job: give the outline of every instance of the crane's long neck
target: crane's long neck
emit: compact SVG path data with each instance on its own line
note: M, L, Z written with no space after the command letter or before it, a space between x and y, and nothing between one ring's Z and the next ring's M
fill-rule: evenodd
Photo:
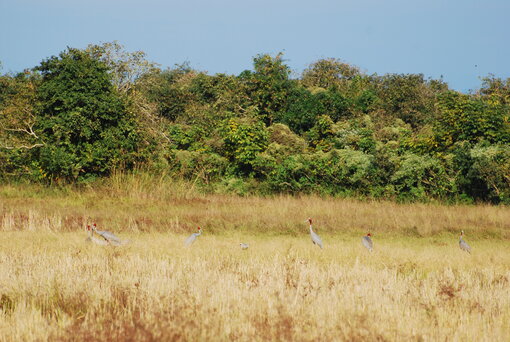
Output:
M196 232L196 236L200 236L202 232L202 230L198 230L200 231L197 233Z
M314 233L313 232L312 224L310 224L309 229L310 229L310 233Z

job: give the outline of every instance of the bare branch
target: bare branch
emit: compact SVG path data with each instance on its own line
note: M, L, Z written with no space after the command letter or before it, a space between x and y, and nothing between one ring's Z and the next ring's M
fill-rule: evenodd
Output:
M8 150L21 149L32 149L37 147L41 147L45 145L39 143L39 144L35 144L31 146L22 145L20 146L0 146L0 147Z
M28 126L30 127L28 129L18 128L4 128L5 131L18 132L26 133L27 134L34 137L34 138L39 139L39 138L33 130L32 126Z
M5 128L2 130L9 132L15 132L24 133L36 139L40 140L40 139L33 129L33 123L32 125L28 125L28 128ZM12 141L10 145L0 145L0 148L3 148L8 150L21 149L31 149L44 146L45 144L46 143L42 142L35 143L31 145L24 144L16 146L12 145Z

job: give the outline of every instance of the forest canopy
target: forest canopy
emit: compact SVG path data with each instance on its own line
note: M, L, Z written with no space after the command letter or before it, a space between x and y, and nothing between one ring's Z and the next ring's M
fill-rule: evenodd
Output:
M299 77L294 77L281 52L275 56L261 54L253 57L253 68L237 75L213 74L193 69L188 62L165 69L149 61L142 51L127 52L117 41L80 49L69 48L18 74L7 73L0 76L0 179L4 181L25 181L49 184L86 183L119 171L139 171L168 174L193 181L208 190L241 194L310 193L405 200L481 201L510 204L510 79L503 80L492 75L483 78L479 89L467 94L452 90L443 80L426 79L422 74L366 74L359 68L336 58L322 59L311 63Z

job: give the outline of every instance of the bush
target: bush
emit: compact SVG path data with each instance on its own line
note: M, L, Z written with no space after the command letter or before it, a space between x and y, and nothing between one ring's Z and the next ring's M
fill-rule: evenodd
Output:
M454 180L448 176L445 168L439 159L426 155L418 155L410 153L406 153L400 158L399 165L391 180L398 194L401 199L423 200L428 197L437 198L446 198L454 188Z
M434 133L430 143L430 149L443 151L452 147L458 142L466 141L472 144L484 141L494 144L498 143L502 144L506 144L510 143L510 122L508 121L510 108L498 103L493 104L484 102L482 99L474 98L454 92L448 92L439 97L438 106L440 112L437 118L434 122Z
M489 201L495 203L510 203L510 150L507 145L497 145L479 144L473 147L468 143L465 142L456 146L454 153L454 157L455 169L460 170L457 180L458 187L461 192L476 200Z
M309 193L316 192L335 194L339 194L353 191L361 193L367 193L369 188L369 183L370 173L372 169L372 156L366 154L360 151L344 149L345 150L332 150L326 153L320 151L315 153L289 157L276 164L274 171L269 174L267 181L273 191L290 192L305 192Z
M270 143L275 143L282 147L286 153L303 153L307 146L306 142L303 138L296 134L291 131L288 126L283 124L277 123L269 127L268 126L269 140Z
M204 131L201 127L195 126L190 126L178 124L173 124L168 126L168 135L171 141L170 146L172 149L187 150L195 150L206 149L202 141L203 137L205 136Z
M354 119L338 125L335 133L334 144L335 148L340 149L348 148L363 151L369 153L375 152L376 142L374 135L373 124L369 116L367 115L360 119Z
M268 138L268 133L265 125L261 122L248 119L229 119L224 124L222 130L222 134L224 142L224 154L230 161L234 163L238 170L242 174L248 174L253 171L253 163L258 153L266 149Z
M325 115L329 116L334 121L350 117L349 106L349 101L339 93L332 90L330 92L323 89L314 93L303 87L297 86L291 89L288 98L288 105L286 109L278 113L277 121L286 124L295 132L300 134L309 130L316 125L319 117Z
M334 128L334 123L331 118L327 115L321 115L318 119L315 125L308 133L308 138L310 145L318 150L325 151L330 150L333 144L333 139L335 131Z
M174 171L180 176L184 178L201 180L203 183L207 184L211 182L220 180L227 172L229 164L227 159L219 155L212 153L208 153L193 151L180 150L175 152L175 157L173 164Z

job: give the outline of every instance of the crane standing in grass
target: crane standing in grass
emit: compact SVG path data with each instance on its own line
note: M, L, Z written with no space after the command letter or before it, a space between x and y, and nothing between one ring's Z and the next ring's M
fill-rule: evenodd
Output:
M463 238L464 232L462 229L461 234L459 240L459 245L460 249L467 252L471 254L471 247L465 242Z
M371 238L371 234L370 232L366 234L368 235L363 236L362 240L362 244L371 252L373 251L373 243Z
M112 233L107 231L103 231L97 230L97 226L95 222L93 225L93 231L104 239L108 244L116 246L122 245L126 243L125 241L120 241L122 240Z
M185 241L185 246L191 246L195 240L196 240L198 236L200 236L202 232L201 227L198 227L198 233L194 233L189 236Z
M240 243L240 246L242 250L245 250L249 248L249 244L245 243Z
M313 231L312 226L312 220L313 219L309 218L306 220L309 222L310 226L309 225L311 239L312 239L313 244L315 244L321 248L321 249L323 248L323 244L321 238Z

